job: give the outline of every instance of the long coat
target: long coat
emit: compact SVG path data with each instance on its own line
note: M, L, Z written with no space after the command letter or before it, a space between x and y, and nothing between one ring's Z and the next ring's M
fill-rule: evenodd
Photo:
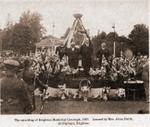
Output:
M10 75L5 77L1 80L1 113L4 114L24 114L28 112L26 112L27 110L25 109L31 109L31 106L29 97L27 93L27 90L25 86L25 82L24 81L19 79L14 75Z
M64 55L65 55L66 51L65 47L58 46L56 49L55 53L58 54L58 55L60 59L61 61Z
M86 46L85 44L83 45L82 45L80 49L80 53L82 57L82 64L86 74L87 73L88 73L90 69L90 68L92 65L92 56L93 50L92 45Z
M74 47L74 51L72 48L71 48L67 49L68 62L70 67L73 68L77 69L76 68L78 67L79 55L79 49L75 48Z
M35 75L32 69L28 68L26 69L24 69L23 74L23 79L26 83L26 86L28 94L30 101L31 105L32 103L33 109L34 111L35 107L35 99L34 95L35 85L35 80L34 82L35 78Z

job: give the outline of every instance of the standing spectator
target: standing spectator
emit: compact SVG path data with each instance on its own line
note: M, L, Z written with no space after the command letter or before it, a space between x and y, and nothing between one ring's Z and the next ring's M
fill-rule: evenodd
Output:
M149 104L149 61L147 60L143 66L142 78L144 82L144 86L146 98L146 100Z
M66 51L64 50L66 50L62 42L61 45L56 48L56 52L55 52L59 57L59 58L61 61L64 56Z
M110 55L109 51L106 47L106 43L103 42L101 45L101 47L96 54L96 56L99 60L99 66L101 69L102 61L103 55L106 59L108 63L108 59Z
M82 58L82 65L84 69L86 75L90 74L89 73L90 68L92 65L92 59L93 49L92 45L87 38L84 43L81 47L80 49L80 53Z
M142 56L140 52L137 53L136 66L136 77L138 80L142 80L142 78L143 66L141 56Z
M75 47L75 42L72 42L71 44L71 48L67 49L67 53L66 53L68 57L68 62L70 67L76 69L77 69L78 65L79 57L79 49Z
M23 79L26 83L27 85L27 89L28 95L30 99L30 102L32 106L33 110L35 110L35 100L34 96L35 84L34 85L35 76L34 72L31 68L31 64L29 60L25 60L24 63L23 78Z
M4 63L6 70L6 75L1 81L1 113L4 114L17 114L32 113L30 112L26 112L27 110L25 109L32 109L32 108L29 97L27 93L25 82L22 80L17 78L16 72L19 65L19 63L17 61L13 60L5 60Z
M47 52L47 49L45 48L43 48L41 52L41 55L42 61L45 61L46 56Z

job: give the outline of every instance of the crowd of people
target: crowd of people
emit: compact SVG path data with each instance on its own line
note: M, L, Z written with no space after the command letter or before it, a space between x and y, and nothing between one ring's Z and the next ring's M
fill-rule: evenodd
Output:
M144 56L142 55L138 56L134 56L130 59L122 55L119 57L112 57L106 45L106 43L102 43L100 48L96 54L96 57L98 62L98 66L93 66L92 61L93 53L93 49L91 44L88 39L87 39L83 45L78 49L73 41L70 48L66 48L62 45L56 48L55 54L48 54L45 48L33 56L16 56L12 54L8 56L4 56L0 58L1 74L2 77L1 82L1 103L2 113L7 114L16 113L14 114L21 113L31 113L35 108L34 91L38 86L43 93L43 89L47 89L49 83L49 79L55 79L60 82L64 82L66 76L70 75L71 76L81 77L82 75L86 77L91 77L96 78L100 80L110 80L114 81L121 80L145 80L145 87L148 92L148 73L143 74L143 70L144 70L146 66L146 72L148 71L148 56ZM8 110L12 108L14 110Z

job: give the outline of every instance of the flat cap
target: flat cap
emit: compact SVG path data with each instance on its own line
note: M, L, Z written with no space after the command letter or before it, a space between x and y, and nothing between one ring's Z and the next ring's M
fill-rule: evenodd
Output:
M17 67L20 65L18 61L10 59L6 60L5 59L4 64L7 65Z

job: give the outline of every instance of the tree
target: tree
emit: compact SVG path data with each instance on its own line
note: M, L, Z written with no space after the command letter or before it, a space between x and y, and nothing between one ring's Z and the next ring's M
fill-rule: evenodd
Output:
M130 41L127 37L123 36L119 36L117 40L118 43L116 44L118 44L116 48L117 48L117 52L120 53L121 50L124 51L128 48L132 49L133 46L132 45Z
M24 12L20 18L20 19L19 23L11 24L13 23L8 23L8 24L5 29L4 28L1 32L2 46L2 48L6 50L13 50L19 53L21 53L25 54L32 50L33 52L35 48L35 43L39 42L45 33L46 31L44 27L42 26L41 22L42 18L40 14L35 12L33 13L32 13L29 11L25 12Z
M41 22L42 18L40 14L36 12L32 13L29 11L25 12L24 12L20 18L20 24L24 25L25 26L29 27L29 28L31 32L31 41L30 39L31 43L32 43L34 44L40 41L40 40L43 36L45 34L46 30L42 25Z
M25 54L29 52L31 45L30 46L31 36L31 31L29 27L25 25L18 23L14 25L13 33L12 38L12 47L14 51L19 53L20 54Z
M12 48L12 40L14 25L12 24L10 24L5 27L7 28L4 28L1 32L2 45L2 49L7 50L11 50Z
M109 48L111 54L113 54L114 40L116 42L116 47L118 46L118 34L115 32L115 33L114 32L111 32L107 34L105 41L106 42L107 46ZM118 50L116 50L117 52ZM118 49L116 48L116 49ZM118 54L117 55L118 55Z
M94 51L93 49L95 55L96 51L97 52L102 42L104 42L106 38L106 34L103 30L101 33L92 38L93 47Z
M131 41L132 45L135 47L134 50L135 53L140 52L144 55L148 55L148 51L149 47L148 38L149 31L147 26L143 24L135 24L133 29L129 35L130 36L128 36Z

